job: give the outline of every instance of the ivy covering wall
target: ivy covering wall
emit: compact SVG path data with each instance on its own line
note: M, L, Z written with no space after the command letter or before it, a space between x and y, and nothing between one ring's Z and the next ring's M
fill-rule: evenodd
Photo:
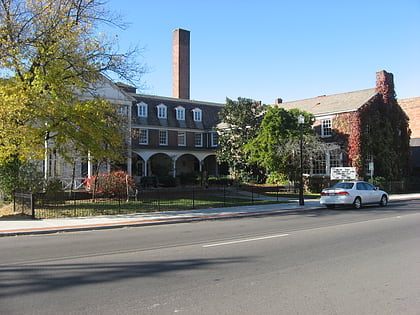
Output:
M361 147L361 156L367 158L370 154L373 158L374 164L374 173L376 177L383 177L389 180L401 180L407 177L410 173L411 161L409 120L407 116L398 104L395 98L388 98L387 103L384 98L379 95L370 103L361 108L360 113L361 127L362 125L361 141L363 144ZM368 171L364 168L361 168L364 174Z
M409 144L410 136L408 117L398 104L394 96L385 98L380 94L377 95L357 111L348 113L338 114L334 117L334 140L346 149L346 157L345 161L346 166L352 166L357 167L360 178L368 178L368 162L372 157L374 164L374 177L382 177L388 180L401 180L407 177L410 172L410 148Z

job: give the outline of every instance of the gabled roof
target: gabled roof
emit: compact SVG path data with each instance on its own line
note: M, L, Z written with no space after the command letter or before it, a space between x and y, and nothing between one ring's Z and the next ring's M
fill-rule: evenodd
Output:
M376 88L369 89L345 93L330 95L320 96L313 98L277 104L282 107L288 110L295 108L311 113L315 116L321 116L346 112L356 111L374 97L374 96L378 94Z

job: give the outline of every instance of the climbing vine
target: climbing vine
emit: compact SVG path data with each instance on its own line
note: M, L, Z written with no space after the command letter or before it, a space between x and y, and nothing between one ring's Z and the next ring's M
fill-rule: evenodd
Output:
M409 174L410 162L410 149L409 145L410 133L408 125L408 119L403 110L399 107L395 98L387 98L385 103L383 96L378 95L362 107L356 112L337 114L334 118L334 141L340 144L346 151L347 158L346 165L357 167L360 177L365 177L367 173L367 161L371 158L374 163L374 175L383 177L389 180L401 180Z

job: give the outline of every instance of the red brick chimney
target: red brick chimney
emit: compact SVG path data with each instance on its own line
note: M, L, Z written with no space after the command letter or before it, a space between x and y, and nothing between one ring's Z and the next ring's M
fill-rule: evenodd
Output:
M376 90L380 93L382 94L383 99L385 103L389 103L387 102L395 97L395 93L393 75L392 73L389 73L384 70L381 70L376 72Z
M181 29L175 29L173 32L173 97L177 98L186 99L190 99L190 31L185 30Z

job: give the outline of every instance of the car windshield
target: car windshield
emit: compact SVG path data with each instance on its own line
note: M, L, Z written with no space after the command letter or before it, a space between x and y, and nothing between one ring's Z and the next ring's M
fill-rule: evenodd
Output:
M353 187L354 183L344 182L339 183L335 184L332 188L336 188L351 189Z

